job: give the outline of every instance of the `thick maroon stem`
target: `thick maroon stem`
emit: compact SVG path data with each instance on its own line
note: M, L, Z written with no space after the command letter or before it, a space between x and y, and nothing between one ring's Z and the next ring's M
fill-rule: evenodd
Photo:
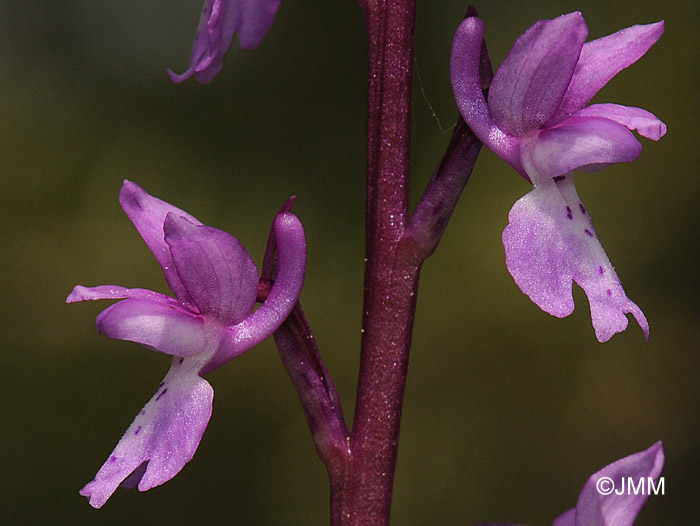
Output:
M401 417L421 264L435 250L472 170L481 145L460 118L446 153L409 222L408 205L411 101L415 0L359 0L365 12L369 39L368 158L366 218L366 262L361 359L353 431L348 432L335 388L324 365L309 326L299 306L275 335L280 354L300 398L319 454L328 469L331 493L331 524L336 525L388 525L389 521ZM276 272L276 240L271 236L265 258L260 292L261 300ZM485 48L485 87L492 76ZM279 211L289 211L291 199Z
M361 360L354 423L349 442L349 469L340 480L331 481L332 520L335 524L372 525L388 524L389 518L403 398L407 370L420 264L408 254L401 254L400 241L407 223L410 137L411 133L411 96L415 15L415 0L368 0L364 6L367 23L369 54L368 119L368 149L365 292Z

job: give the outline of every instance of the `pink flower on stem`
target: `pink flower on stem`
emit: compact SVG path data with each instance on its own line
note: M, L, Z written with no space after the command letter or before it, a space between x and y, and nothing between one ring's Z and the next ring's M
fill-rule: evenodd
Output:
M581 14L577 12L537 22L520 37L493 78L486 102L479 77L480 56L485 28L478 17L467 17L456 31L451 58L452 83L460 113L478 138L533 185L533 190L517 201L510 212L508 225L503 233L507 267L521 290L544 311L557 317L566 317L573 311L572 282L577 282L588 296L596 336L602 343L627 327L626 313L632 314L648 339L648 323L641 309L626 296L619 279L599 241L589 215L577 194L574 184L574 170L592 172L614 163L633 161L639 157L642 147L630 129L651 140L657 140L666 133L666 125L646 110L614 104L586 105L610 79L644 55L663 33L664 22L634 26L585 44L588 29Z
M170 480L192 459L211 416L214 389L201 376L236 357L273 334L290 314L298 299L304 279L306 252L304 231L296 216L287 211L277 214L272 227L277 243L277 274L265 301L254 311L259 281L257 268L244 247L230 234L202 224L189 214L148 194L136 184L125 180L120 196L120 203L161 266L175 298L149 290L107 285L92 287L76 286L67 299L68 303L87 300L122 299L101 313L97 319L98 331L112 338L137 342L150 349L173 356L170 368L151 400L144 406L93 480L80 491L95 509L101 507L120 485L145 491Z

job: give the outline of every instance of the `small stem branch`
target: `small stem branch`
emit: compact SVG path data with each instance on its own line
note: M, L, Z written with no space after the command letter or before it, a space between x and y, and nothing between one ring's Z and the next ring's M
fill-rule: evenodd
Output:
M345 422L338 393L323 362L314 337L300 304L297 303L289 316L274 334L281 359L298 394L319 456L327 467L332 488L337 485L338 481L344 480L349 456L348 445L349 432ZM277 274L277 239L272 228L268 241L262 268L262 276L258 285L257 300L262 303L270 291ZM278 213L290 212L295 198L290 198L280 209Z
M346 470L348 451L347 441L349 433L345 423L337 391L325 367L300 304L297 304L292 313L281 327L275 332L274 336L282 361L299 396L319 456L327 467L331 482L343 476Z
M482 145L460 116L456 125L447 151L417 206L402 239L402 243L411 246L417 257L422 261L428 258L435 250L455 209L462 192L470 177Z
M446 152L418 204L403 237L403 242L408 245L413 245L417 256L423 261L434 252L452 215L463 190L469 180L481 148L482 144L469 128L463 118L459 116ZM488 91L494 75L486 43L482 40L480 67L481 88L487 100ZM478 16L476 9L470 5L465 16Z

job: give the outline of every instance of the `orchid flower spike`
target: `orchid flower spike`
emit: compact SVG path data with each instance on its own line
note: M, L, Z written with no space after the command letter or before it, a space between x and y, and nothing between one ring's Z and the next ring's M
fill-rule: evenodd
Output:
M663 482L660 478L664 462L663 443L657 442L646 450L629 456L612 463L591 476L585 484L579 495L576 507L569 510L554 520L553 526L633 526L637 516L650 495L662 492ZM518 526L512 523L483 523L476 526Z
M258 46L272 26L278 8L281 0L206 0L195 39L187 71L180 75L168 70L169 76L173 82L179 83L193 76L201 83L209 83L222 70L223 58L231 44L234 34L238 33L240 48L251 50Z
M614 163L632 161L639 157L642 147L630 130L655 141L666 133L666 125L644 109L613 104L586 105L610 79L644 55L663 33L664 22L633 26L585 44L587 27L581 13L575 12L555 19L538 21L518 39L493 79L486 102L479 76L480 55L483 43L484 25L478 17L467 17L456 31L451 58L451 79L460 113L477 137L533 185L533 190L516 202L509 214L509 223L503 233L507 267L520 289L544 311L557 317L566 317L573 311L572 282L577 282L588 296L593 324L598 341L604 342L627 327L626 313L631 313L648 339L648 323L641 309L626 296L619 279L599 241L589 215L574 188L574 170L595 171Z
M100 508L120 485L144 491L169 481L192 459L211 416L214 389L201 376L227 362L266 339L284 322L297 302L304 279L306 252L304 231L296 216L287 211L277 214L272 227L277 241L278 261L276 278L264 302L254 311L259 280L257 268L243 246L230 234L203 224L187 213L150 195L133 182L125 181L120 194L120 203L161 266L175 298L149 290L107 285L92 287L76 286L67 299L68 303L87 300L122 299L102 312L96 319L99 332L112 338L137 342L150 349L173 356L170 368L151 400L144 406L93 480L80 490L94 508Z

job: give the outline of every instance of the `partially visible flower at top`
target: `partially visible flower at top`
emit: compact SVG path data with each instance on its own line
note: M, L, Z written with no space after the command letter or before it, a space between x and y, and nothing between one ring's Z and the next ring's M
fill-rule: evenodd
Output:
M478 17L467 17L456 31L451 58L451 79L460 113L479 139L534 185L534 189L516 202L509 214L509 224L503 232L507 268L521 289L543 310L557 317L564 317L573 312L572 281L576 281L588 296L593 324L598 341L604 342L627 327L626 313L632 313L648 339L648 323L642 311L627 297L615 272L597 237L591 220L574 187L574 169L591 173L613 163L632 161L639 157L642 147L630 130L655 141L666 133L666 125L644 109L613 104L586 105L610 79L644 55L663 33L664 22L633 26L584 44L588 31L582 14L575 12L554 19L538 21L520 37L493 78L486 102L479 77L480 55L483 43L484 25Z
M306 249L304 231L297 217L289 212L278 213L272 227L277 242L278 262L276 278L264 302L254 313L259 280L256 266L243 246L230 234L202 224L191 215L150 195L133 182L125 181L120 194L120 203L161 266L175 298L149 290L107 285L91 287L76 286L67 299L68 303L87 300L123 299L104 310L97 318L98 331L112 338L137 342L151 349L173 356L171 367L152 398L142 409L93 480L80 490L94 508L100 508L120 485L145 491L172 479L194 455L211 415L214 389L201 376L220 366L261 342L275 331L290 314L299 297L305 272Z
M272 26L278 8L282 0L206 0L191 54L189 68L184 73L179 75L168 69L171 81L179 83L193 76L201 83L208 83L222 70L223 58L231 44L234 34L238 34L240 48L251 50L258 46Z
M553 526L633 526L635 519L651 493L657 494L661 489L660 475L663 469L664 457L662 442L657 442L645 451L636 453L612 463L591 476L585 484L579 495L576 507L569 510L554 520ZM517 526L511 523L483 523L476 526Z

